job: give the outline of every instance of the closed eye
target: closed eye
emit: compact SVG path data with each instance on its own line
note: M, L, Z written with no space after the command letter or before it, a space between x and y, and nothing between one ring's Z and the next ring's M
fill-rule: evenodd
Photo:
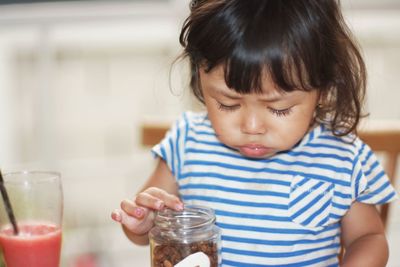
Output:
M290 108L282 109L278 109L268 108L270 111L272 113L278 117L289 116L292 111L292 107L288 107Z
M231 105L226 105L219 102L217 102L218 104L218 108L219 110L228 111L233 111L239 108L240 106L239 104Z

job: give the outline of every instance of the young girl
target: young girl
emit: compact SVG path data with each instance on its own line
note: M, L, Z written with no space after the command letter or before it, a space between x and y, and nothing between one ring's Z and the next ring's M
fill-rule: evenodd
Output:
M201 204L215 209L218 225L222 230L222 266L337 266L341 243L346 248L342 266L385 266L388 256L388 247L380 217L374 205L386 203L397 197L384 172L370 148L355 135L360 116L365 87L365 68L364 63L341 14L338 0L204 0L191 2L191 13L183 25L180 41L184 48L184 56L190 60L191 78L190 85L195 95L206 107L206 113L184 113L161 142L152 149L159 159L157 167L141 191L132 199L121 201L121 209L113 211L112 218L121 223L128 238L139 245L148 243L147 233L153 225L154 211L167 207L180 211L184 204Z

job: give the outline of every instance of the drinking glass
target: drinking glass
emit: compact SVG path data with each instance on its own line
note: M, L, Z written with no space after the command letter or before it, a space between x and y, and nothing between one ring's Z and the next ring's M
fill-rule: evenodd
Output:
M2 249L5 262L7 267L58 267L60 263L63 208L63 195L61 179L61 175L57 172L37 171L23 171L3 174L4 183L15 218L16 223L18 230L18 234L16 234L6 211L5 204L2 198L0 208L0 245Z

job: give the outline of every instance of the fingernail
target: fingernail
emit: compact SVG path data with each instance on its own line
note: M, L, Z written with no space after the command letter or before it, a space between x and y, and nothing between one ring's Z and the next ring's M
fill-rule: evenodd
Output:
M136 217L141 218L144 214L144 210L141 208L135 208L134 212Z
M113 213L112 211L111 217L114 221L119 222L121 222L122 217L121 216L120 212L118 211L114 211Z
M180 203L175 205L175 209L179 211L183 210L183 203Z

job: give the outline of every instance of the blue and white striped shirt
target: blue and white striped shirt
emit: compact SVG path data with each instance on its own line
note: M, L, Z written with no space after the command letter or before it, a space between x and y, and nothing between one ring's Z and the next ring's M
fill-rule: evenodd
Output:
M329 129L320 125L311 131L292 149L265 159L252 159L244 157L234 150L222 144L217 138L205 113L186 112L169 131L161 142L153 148L153 153L165 160L178 182L180 196L186 204L197 204L211 207L216 211L217 224L222 230L222 266L338 266L338 254L340 246L340 221L354 201L372 204L381 204L394 200L397 196L375 155L367 145L357 138L352 142L352 137L334 137Z

